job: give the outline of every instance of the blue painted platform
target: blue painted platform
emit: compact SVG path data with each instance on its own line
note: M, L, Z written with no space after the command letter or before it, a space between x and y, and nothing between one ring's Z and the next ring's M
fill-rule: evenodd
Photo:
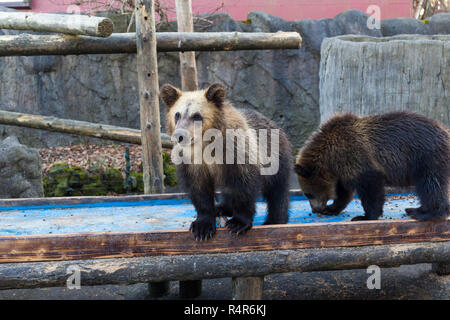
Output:
M132 202L107 202L84 204L58 205L47 205L20 207L0 207L0 236L48 234L60 234L94 232L126 232L177 229L188 229L191 223L195 218L196 212L189 199L167 199L163 200L136 201ZM359 198L355 198L339 216L322 216L311 213L310 204L304 196L291 196L289 223L296 224L302 223L347 221L356 216L364 214ZM407 219L404 209L408 207L415 207L419 206L418 200L405 194L398 194L388 197L384 207L384 214L382 219ZM257 206L257 213L254 220L254 225L261 225L264 221L266 213L266 202L258 201Z

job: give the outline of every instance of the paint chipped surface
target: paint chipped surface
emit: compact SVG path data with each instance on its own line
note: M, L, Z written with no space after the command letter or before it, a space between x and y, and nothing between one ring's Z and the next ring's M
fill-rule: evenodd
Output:
M178 229L188 229L191 223L196 218L196 212L189 199L169 199L165 200L153 200L133 202L115 202L69 205L52 205L32 207L6 207L0 208L0 236L43 234L58 234L96 232L124 232ZM322 216L312 213L308 202L304 196L291 196L289 223L297 224L303 223L350 221L354 216L363 215L363 209L359 199L355 198L339 216ZM407 219L404 208L420 206L418 200L413 197L389 197L385 204L383 219ZM256 206L257 210L254 221L254 225L262 225L265 219L267 206L265 202L259 201Z

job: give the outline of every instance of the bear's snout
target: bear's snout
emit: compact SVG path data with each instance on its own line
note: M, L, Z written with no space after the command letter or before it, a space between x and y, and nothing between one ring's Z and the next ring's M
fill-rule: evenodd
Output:
M172 135L171 140L175 143L177 143L183 145L190 145L192 141L192 138L188 131L183 129L176 129Z

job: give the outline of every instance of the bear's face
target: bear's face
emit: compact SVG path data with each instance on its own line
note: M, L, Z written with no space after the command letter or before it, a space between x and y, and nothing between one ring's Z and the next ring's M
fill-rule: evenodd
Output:
M314 165L310 164L306 165L298 162L295 166L295 170L297 174L298 181L304 194L309 200L313 213L322 213L325 209L329 200L336 198L335 184L337 183L328 177L324 177Z
M215 83L205 90L188 92L184 92L168 84L162 86L160 92L161 97L167 107L167 115L166 117L168 133L172 136L172 140L177 143L187 146L192 145L197 137L201 139L205 130L209 128L215 128L215 123L218 114L224 103L226 91L222 84Z

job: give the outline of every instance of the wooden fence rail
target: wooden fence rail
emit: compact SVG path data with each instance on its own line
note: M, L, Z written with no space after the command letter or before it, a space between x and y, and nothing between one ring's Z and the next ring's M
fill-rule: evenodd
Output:
M124 33L122 34L113 34L106 38L101 38L82 36L52 35L37 35L25 34L0 36L0 56L22 56L45 55L111 54L116 53L136 53L136 33ZM302 40L299 34L295 32L257 33L223 32L213 32L209 33L199 32L186 33L182 32L163 32L156 35L158 52L205 51L259 50L278 49L296 49L300 48Z
M137 144L141 144L141 131L137 129L133 129L102 124L91 123L89 122L73 120L57 118L50 116L46 116L27 114L0 110L0 124L18 126L44 130L48 131L65 133L70 134L75 134L129 143ZM161 143L164 148L172 148L172 143L170 138L167 134L161 133Z

